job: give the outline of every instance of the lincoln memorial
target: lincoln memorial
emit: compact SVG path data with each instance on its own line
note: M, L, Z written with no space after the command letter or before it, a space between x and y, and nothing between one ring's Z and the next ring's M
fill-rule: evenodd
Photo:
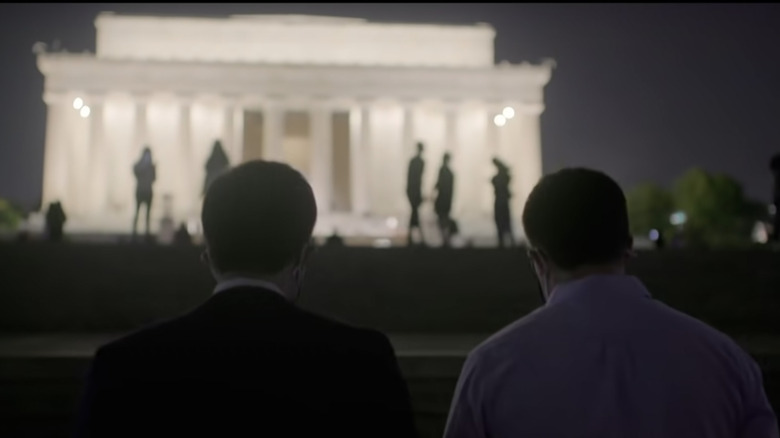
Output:
M510 166L512 175L512 213L518 235L522 235L519 219L525 198L542 173L539 117L544 108L543 89L550 79L553 63L511 65L494 61L495 30L487 24L453 25L374 23L362 19L312 16L262 15L209 18L134 16L103 13L96 18L96 53L72 53L36 44L37 66L45 78L43 98L47 106L43 203L60 200L68 215L66 232L129 233L135 208L135 181L132 169L145 145L150 146L157 171L151 226L158 226L167 204L174 220L197 230L206 163L215 139L221 141L232 165L259 158L286 162L301 171L313 185L319 206L318 236L338 230L341 235L389 238L405 234L410 211L405 192L407 166L418 141L425 145L423 193L427 200L420 213L425 227L435 227L432 203L438 170L445 152L451 152L455 181L453 213L463 235L496 239L493 218L492 157L497 156Z

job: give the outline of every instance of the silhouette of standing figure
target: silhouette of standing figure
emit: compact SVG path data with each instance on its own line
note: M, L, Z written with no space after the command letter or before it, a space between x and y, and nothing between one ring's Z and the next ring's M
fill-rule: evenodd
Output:
M57 242L63 240L63 228L67 218L60 202L59 201L50 203L46 213L45 219L48 237L48 240Z
M212 151L208 159L205 167L206 171L206 177L203 190L204 197L208 188L211 184L219 175L228 170L230 166L228 157L223 148L220 140L216 140L213 145Z
M424 238L420 222L419 213L419 208L423 201L422 194L422 177L424 169L424 161L422 158L422 154L424 147L422 142L417 142L417 153L410 161L408 168L406 193L411 207L411 213L408 231L408 245L413 244L412 231L417 228L420 238L420 244L424 243Z
M192 238L189 232L185 223L181 223L179 227L175 232L173 240L173 244L177 246L191 246L193 242L192 243Z
M509 188L511 178L508 167L498 158L493 158L493 164L497 167L497 172L491 181L494 188L495 197L494 210L494 217L497 230L499 247L505 247L507 238L509 241L509 246L514 246L514 239L512 230L510 208L510 202L511 194Z
M770 169L772 173L774 181L773 194L773 204L775 208L772 231L772 235L771 239L774 241L780 241L780 152L771 158L770 165Z
M437 196L434 203L434 209L437 216L439 229L442 236L443 246L449 247L452 235L454 231L452 225L453 221L450 216L452 204L454 185L454 176L452 171L449 166L450 158L450 153L444 153L442 164L440 168L436 185Z
M135 164L133 169L137 184L136 187L136 205L132 233L134 239L137 234L137 223L140 209L142 204L145 205L145 234L148 239L150 232L150 213L153 196L153 184L156 179L156 167L152 160L151 150L147 145L143 151L140 160Z

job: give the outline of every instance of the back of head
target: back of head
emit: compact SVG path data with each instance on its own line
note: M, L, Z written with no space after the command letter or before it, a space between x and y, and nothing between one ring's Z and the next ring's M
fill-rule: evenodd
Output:
M302 175L291 167L282 163L256 160L242 164L219 176L209 187L204 200L202 212L203 231L213 266L220 272L241 272L259 274L275 274L296 260L311 238L317 214L315 199L311 187Z
M770 169L774 172L780 172L780 153L778 153L773 156L770 160Z
M417 150L418 153L422 153L424 149L424 144L421 142L417 142L416 146Z
M583 168L568 168L543 177L532 190L525 204L522 220L527 239L533 247L544 252L557 267L564 270L573 270L582 266L607 264L618 261L632 245L625 195L620 187L612 178L601 172Z

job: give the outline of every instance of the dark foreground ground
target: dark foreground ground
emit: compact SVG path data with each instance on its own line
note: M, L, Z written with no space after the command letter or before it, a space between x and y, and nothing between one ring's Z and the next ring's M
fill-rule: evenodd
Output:
M83 374L95 347L115 336L149 322L179 314L207 299L214 284L198 261L199 249L106 245L52 245L35 243L0 245L0 337L0 437L66 437L70 427ZM487 335L540 305L529 265L523 252L480 249L463 250L339 248L319 250L312 261L302 301L305 307L355 324L377 328L389 333L411 392L419 429L425 437L440 437L455 384L466 353ZM644 281L656 298L706 321L737 339L758 361L764 372L766 388L775 407L780 404L780 253L760 251L722 252L644 252L632 263L632 272Z
M0 436L10 438L20 437L33 438L66 438L72 430L74 415L80 394L82 379L95 348L120 334L68 334L40 335L0 336ZM391 335L390 339L395 347L401 369L410 391L416 422L421 438L438 438L442 436L452 396L462 364L468 351L488 335L457 336L453 335ZM780 406L780 351L777 347L777 338L740 339L741 344L758 360L764 370L766 387L774 406Z

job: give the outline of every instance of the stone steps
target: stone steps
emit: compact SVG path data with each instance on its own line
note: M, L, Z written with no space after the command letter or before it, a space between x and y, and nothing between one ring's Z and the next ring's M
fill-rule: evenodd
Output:
M83 381L92 353L96 347L116 335L61 335L0 337L0 438L67 438L72 430L75 412ZM429 336L401 335L391 337L396 350L401 370L407 382L421 438L438 438L442 436L453 393L466 353L485 336L480 335L466 336ZM753 353L764 372L766 389L774 405L780 405L780 348L773 348L774 340L769 339L759 342L743 342L746 348Z
M82 383L92 355L98 346L118 336L118 334L38 334L30 335L0 336L0 438L67 438L72 430L75 412L82 388ZM421 438L442 436L452 396L466 353L486 336L480 335L440 336L400 335L390 337L397 354L400 368L407 381Z
M87 369L89 358L17 358L1 357L0 362L0 436L7 438L22 437L49 438L67 438L72 428L75 411L81 391L82 377ZM400 366L407 380L420 433L424 437L441 437L457 378L452 371L460 368L463 358L421 358L408 356L399 358ZM443 371L441 376L436 376L437 366ZM422 371L418 376L415 371Z

